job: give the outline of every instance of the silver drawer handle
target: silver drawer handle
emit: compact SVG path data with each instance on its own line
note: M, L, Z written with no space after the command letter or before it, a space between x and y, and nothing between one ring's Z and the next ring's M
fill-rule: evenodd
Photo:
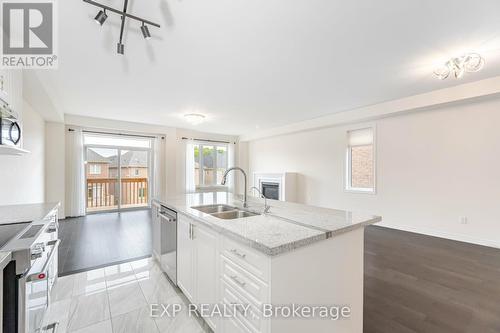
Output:
M231 304L240 314L245 315L245 312L240 308L244 306L244 305L239 303L233 302L231 302Z
M230 249L230 252L238 256L243 259L247 258L246 257L246 254L240 252L236 249L232 249L231 251Z
M247 282L241 281L239 277L235 275L234 275L230 277L232 280L242 287L243 287L247 284L245 283Z
M44 333L46 332L55 333L58 331L59 323L60 322L54 322L42 328Z

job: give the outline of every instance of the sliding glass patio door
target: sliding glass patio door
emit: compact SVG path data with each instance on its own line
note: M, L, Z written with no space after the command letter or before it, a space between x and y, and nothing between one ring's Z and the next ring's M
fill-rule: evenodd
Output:
M85 164L86 200L87 213L149 207L151 169L150 171L151 151L146 147L133 147L138 144L138 139L131 139L127 141L123 138L119 138L119 144L127 144L131 146L116 146L110 145L110 137L97 137L85 145Z
M119 169L119 149L92 147L87 147L86 152L86 172L87 212L94 212L111 210L115 210L119 209L120 197L120 182L117 170Z

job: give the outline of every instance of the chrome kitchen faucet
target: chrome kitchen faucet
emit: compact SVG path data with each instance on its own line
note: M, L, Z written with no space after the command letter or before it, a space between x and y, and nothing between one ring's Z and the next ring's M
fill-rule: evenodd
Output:
M221 185L226 185L227 180L227 176L230 171L234 170L238 170L242 172L244 177L244 198L243 207L246 208L248 207L247 200L247 177L246 173L242 168L238 167L232 167L228 169L227 169L224 174L222 178Z
M250 189L254 189L260 194L258 195L262 198L264 198L264 212L262 213L266 214L269 213L270 208L271 208L267 203L267 199L258 188L254 186Z

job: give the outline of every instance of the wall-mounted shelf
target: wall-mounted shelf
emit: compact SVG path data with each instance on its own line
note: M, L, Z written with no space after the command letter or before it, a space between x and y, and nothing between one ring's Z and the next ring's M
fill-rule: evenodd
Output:
M23 155L29 153L29 151L22 149L18 147L11 146L5 145L0 145L0 155L11 155L18 156Z

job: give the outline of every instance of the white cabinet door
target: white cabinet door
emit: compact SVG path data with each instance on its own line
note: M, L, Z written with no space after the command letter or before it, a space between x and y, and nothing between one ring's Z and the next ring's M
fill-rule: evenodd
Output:
M194 302L194 297L195 293L194 288L194 275L195 273L193 269L194 263L194 248L195 242L192 241L191 236L191 220L184 216L178 214L177 237L178 244L177 251L177 282L179 287L184 293L187 298L192 302Z
M195 289L196 291L195 300L197 304L208 304L213 305L217 303L217 294L216 290L217 286L217 272L216 268L217 262L217 234L207 228L200 225L194 225L193 230L192 237L195 244ZM212 329L215 330L216 322L215 318L205 318L207 322Z
M177 258L177 269L178 285L192 304L208 304L213 305L217 304L217 299L218 275L217 266L218 252L217 248L218 240L218 234L194 221L182 215L178 215L177 233L178 237ZM210 327L215 331L217 318L205 318Z

